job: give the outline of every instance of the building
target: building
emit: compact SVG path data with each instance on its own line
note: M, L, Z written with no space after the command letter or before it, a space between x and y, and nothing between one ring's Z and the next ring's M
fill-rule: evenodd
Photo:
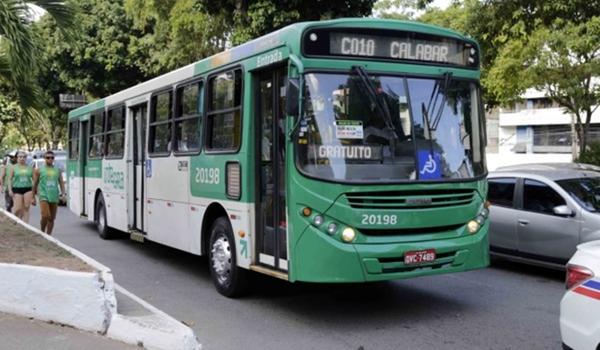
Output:
M494 113L487 114L488 146L487 151L488 169L493 170L501 166L528 163L553 162L569 162L573 160L573 153L572 140L574 117L563 108L553 101L543 92L529 88L522 97L522 101L514 104L508 108L501 108ZM600 111L596 111L592 118L589 141L600 141Z

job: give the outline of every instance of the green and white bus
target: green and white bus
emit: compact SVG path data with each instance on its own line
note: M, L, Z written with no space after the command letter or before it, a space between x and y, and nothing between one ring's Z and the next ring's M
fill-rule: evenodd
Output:
M472 40L449 30L419 23L377 19L342 19L327 21L297 23L69 112L69 144L68 179L69 209L96 223L102 239L122 230L136 240L156 242L197 255L207 255L212 278L220 294L237 297L245 290L249 269L289 281L330 282L359 282L398 279L483 268L489 264L484 117L480 93L479 46Z

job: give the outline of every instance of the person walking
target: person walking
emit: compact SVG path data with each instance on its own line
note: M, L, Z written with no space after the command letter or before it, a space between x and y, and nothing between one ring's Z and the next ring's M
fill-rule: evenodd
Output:
M27 165L26 160L27 156L25 152L17 152L17 164L11 168L8 178L9 183L8 187L9 193L13 200L14 205L13 212L15 215L28 224L30 206L35 204L35 200L32 189L33 185L33 168Z
M51 236L56 216L59 199L65 195L65 186L61 174L61 170L54 166L54 152L48 151L44 154L45 164L34 171L33 182L33 190L34 196L39 194L39 201L41 216L41 230ZM59 186L60 188L60 196L59 193Z
M8 153L7 157L8 159L5 165L2 169L0 175L0 191L4 191L5 203L6 209L8 212L12 212L13 204L13 199L10 195L8 188L8 183L9 183L8 179L11 169L16 163L16 151Z

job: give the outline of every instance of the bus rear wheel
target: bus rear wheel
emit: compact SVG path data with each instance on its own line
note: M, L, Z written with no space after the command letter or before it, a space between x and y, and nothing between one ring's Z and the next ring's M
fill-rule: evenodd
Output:
M233 298L241 296L247 292L248 280L248 271L237 266L235 242L231 225L226 217L219 217L213 224L210 231L209 252L209 264L211 276L217 290L221 294L227 297Z
M96 225L99 235L102 239L108 239L112 238L112 232L107 223L106 207L102 195L100 195L97 200L96 205L96 210L95 221Z

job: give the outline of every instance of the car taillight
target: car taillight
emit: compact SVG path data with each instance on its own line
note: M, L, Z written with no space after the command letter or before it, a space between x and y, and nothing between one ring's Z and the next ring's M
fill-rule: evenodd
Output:
M567 268L566 277L566 289L570 289L586 281L594 276L592 271L584 267L577 265L568 264L566 268Z

